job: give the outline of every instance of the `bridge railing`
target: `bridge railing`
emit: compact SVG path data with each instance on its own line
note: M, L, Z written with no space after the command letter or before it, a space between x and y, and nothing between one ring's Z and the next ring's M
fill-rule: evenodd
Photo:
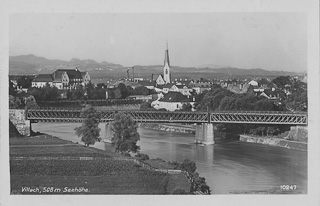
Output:
M125 112L130 112L149 113L164 113L171 114L169 113L184 114L192 114L190 113L197 114L209 114L207 113L214 114L227 114L225 113L232 114L280 114L300 114L305 115L309 114L307 112L299 111L291 112L293 111L241 111L243 110L235 111L230 110L226 111L209 111L211 112L203 111L197 111L193 112L189 111L152 111L132 110L117 110L99 109L99 112L108 111L108 112L112 111L118 113ZM85 107L41 107L37 109L29 109L29 111L44 110L50 110L54 111L61 110L68 110L73 111L77 110L81 110Z

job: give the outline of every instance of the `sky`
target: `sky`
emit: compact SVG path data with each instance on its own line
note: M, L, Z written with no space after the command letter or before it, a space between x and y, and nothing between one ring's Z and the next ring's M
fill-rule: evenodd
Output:
M209 64L249 69L254 68L283 71L303 72L307 71L307 18L305 13L291 12L270 12L244 13L237 12L223 13L217 12L213 13L107 13L103 14L93 13L62 13L10 14L9 19L9 56L32 54L50 59L70 60L74 58L85 59L92 59L98 62L105 61L120 64L124 66L145 65L162 65L167 41L169 46L170 64L176 66L197 67Z

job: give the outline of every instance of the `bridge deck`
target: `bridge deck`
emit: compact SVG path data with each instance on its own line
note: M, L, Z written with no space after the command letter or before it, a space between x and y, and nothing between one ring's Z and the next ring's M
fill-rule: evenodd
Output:
M135 121L139 122L162 123L170 122L177 123L236 123L259 124L279 124L302 125L307 125L307 113L303 112L298 112L294 113L290 112L268 112L246 111L224 111L207 113L209 112L177 112L155 111L135 111L131 110L117 111L111 111L105 110L103 111L99 111L100 117L100 122L107 122L112 121L117 113L124 113L132 116ZM27 111L27 119L32 121L43 122L81 122L82 120L80 116L82 110L56 109L34 109Z

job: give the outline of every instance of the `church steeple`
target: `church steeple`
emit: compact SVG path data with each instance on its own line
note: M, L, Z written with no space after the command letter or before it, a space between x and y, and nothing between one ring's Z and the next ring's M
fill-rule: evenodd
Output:
M164 67L164 80L166 83L170 83L171 82L170 79L170 64L169 57L168 46L168 42L166 42L166 44L167 48L165 52Z

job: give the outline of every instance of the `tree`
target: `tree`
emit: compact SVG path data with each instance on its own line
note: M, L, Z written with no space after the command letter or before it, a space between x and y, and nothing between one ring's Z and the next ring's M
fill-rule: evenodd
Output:
M72 90L71 98L74 100L79 100L84 99L84 96L85 92L83 86L79 84L79 86L78 84L74 90Z
M20 87L25 88L29 88L31 87L33 78L28 76L22 76L18 78L17 81L17 85Z
M119 98L125 98L129 95L129 91L127 87L124 83L119 83L117 87L119 89L121 93L121 97Z
M9 95L11 95L15 96L17 93L16 88L15 90L14 85L10 80L9 83Z
M291 81L289 76L279 76L272 80L272 84L273 82L276 86L277 84L277 87L282 88L284 88L286 84L291 85Z
M149 95L150 93L149 89L143 86L138 86L140 87L136 87L131 93L134 95Z
M86 146L93 145L96 141L100 141L101 139L99 135L101 129L97 126L99 126L99 115L93 106L87 105L83 110L82 108L81 117L83 118L82 125L78 127L75 128L76 134L78 137L81 137L81 141L85 143Z
M189 103L183 103L181 111L192 111L192 105Z
M190 173L194 173L196 171L197 167L196 168L196 163L192 162L190 159L186 158L187 159L184 159L180 166L180 169L186 171Z
M93 99L93 97L95 90L94 85L90 82L85 86L85 90L84 88L86 94L86 98L89 99Z
M25 109L37 109L39 107L36 102L35 98L31 95L28 97L27 97L24 99L25 103Z
M12 96L13 95L9 95L9 108L12 109L16 109L23 108L24 104L23 105L23 101L21 101L21 98Z
M154 108L152 107L150 102L143 102L142 104L141 102L140 109L142 111L146 111L152 109L150 108Z
M114 121L111 126L112 130L114 133L112 140L112 141L115 145L115 152L134 152L134 153L138 152L140 148L137 144L137 141L141 140L137 130L138 126L131 116L121 113L120 113L116 115L115 114Z
M122 94L120 89L119 88L115 88L117 89L113 90L114 96L114 98L118 99L122 98Z

